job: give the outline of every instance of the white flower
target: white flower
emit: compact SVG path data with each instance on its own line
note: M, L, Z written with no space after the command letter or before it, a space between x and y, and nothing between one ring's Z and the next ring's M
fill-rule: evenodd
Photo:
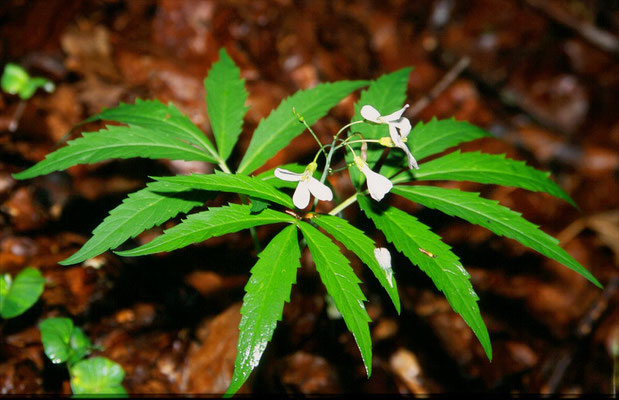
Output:
M355 155L354 161L357 166L360 170L366 177L368 189L371 196L374 200L378 201L382 200L386 193L390 191L393 186L392 182L385 177L371 170L365 161L364 161L359 157Z
M317 166L316 162L311 162L302 174L296 173L280 168L275 169L274 174L277 178L287 181L298 181L299 183L293 195L293 202L296 207L300 209L305 209L308 205L310 201L310 193L315 196L318 200L329 201L333 199L333 194L330 188L313 177L312 176Z
M393 271L391 265L391 256L389 251L385 248L375 248L374 253L376 259L378 263L385 273L388 281L391 287L393 287L393 281L392 283L393 275Z
M379 112L372 105L364 105L360 111L362 117L367 120L379 124L387 124L389 128L389 134L395 146L403 150L407 154L408 160L408 165L409 169L415 168L418 169L418 164L407 146L404 142L411 131L411 122L406 118L402 117L403 113L410 106L407 104L401 109L391 114L382 117Z

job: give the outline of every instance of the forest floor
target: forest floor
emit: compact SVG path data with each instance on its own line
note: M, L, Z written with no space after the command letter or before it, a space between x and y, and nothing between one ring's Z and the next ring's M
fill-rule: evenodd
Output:
M411 204L400 205L427 223L452 246L470 274L493 345L494 357L490 364L475 336L423 273L401 256L393 260L403 305L400 317L371 275L358 261L352 265L364 282L374 348L373 375L368 381L356 344L341 320L329 318L324 290L305 251L298 282L259 367L240 392L327 393L431 393L454 392L535 393L611 393L616 357L611 350L619 341L619 7L615 1L535 0L416 1L170 0L121 1L7 0L0 4L0 65L15 61L34 74L51 78L58 86L52 94L40 92L28 101L15 132L8 129L20 103L16 97L0 94L0 273L15 274L28 265L40 270L47 281L41 300L21 317L0 321L0 394L70 394L69 376L64 366L53 365L44 355L37 323L51 316L70 316L102 350L95 351L121 364L127 374L123 384L129 393L222 393L228 386L234 364L243 289L257 256L248 231L231 234L167 254L125 259L108 252L75 267L56 264L80 248L100 221L131 192L144 187L147 176L212 171L213 166L199 163L126 160L79 166L31 180L17 181L11 176L38 161L80 131L101 129L102 124L74 125L105 108L147 97L174 103L210 136L202 80L224 46L241 69L249 94L249 110L239 144L230 163L238 163L256 125L288 95L318 83L346 79L370 79L412 65L408 91L411 122L453 117L481 126L496 136L463 145L462 150L503 154L546 171L574 198L580 210L555 197L517 189L457 181L446 186L476 191L517 211L560 241L562 246L605 285L602 291L563 266L489 231ZM324 142L352 116L355 95L347 98L314 127ZM267 167L310 157L317 148L311 138L300 137L270 161ZM380 241L354 206L346 215ZM143 244L169 225L149 230L132 241ZM259 239L272 234L267 227L258 229Z

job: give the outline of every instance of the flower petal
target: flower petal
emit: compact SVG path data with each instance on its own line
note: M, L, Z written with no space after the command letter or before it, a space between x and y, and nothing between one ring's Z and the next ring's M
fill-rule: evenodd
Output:
M368 189L371 197L375 200L378 201L382 200L386 194L390 191L393 186L392 182L387 178L373 171L366 165L362 170L366 177Z
M374 253L376 259L380 266L386 274L386 277L391 287L393 287L393 272L391 264L391 255L387 248L375 248Z
M285 169L280 168L276 168L274 172L274 176L282 180L287 181L300 181L303 174L296 173Z
M398 120L390 123L390 125L394 125L398 130L401 137L406 138L409 134L411 130L411 125L410 121L406 118L401 118Z
M301 209L305 209L308 205L310 201L310 197L309 180L301 180L297 186L293 195L293 203L297 208Z
M330 188L316 179L310 176L308 186L309 190L318 200L327 201L331 201L333 198L333 194Z
M404 112L409 106L407 103L404 107L399 110L394 112L394 113L387 115L382 118L384 121L391 122L397 121L397 120L401 119Z
M373 106L369 105L365 105L361 108L360 112L361 116L366 120L377 123L381 123L382 122L378 119L381 116L379 112Z

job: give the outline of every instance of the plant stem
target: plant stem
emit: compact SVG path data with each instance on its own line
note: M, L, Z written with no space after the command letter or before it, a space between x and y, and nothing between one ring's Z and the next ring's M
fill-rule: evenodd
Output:
M356 202L358 193L356 193L351 196L342 202L328 213L330 215L335 215L339 213L350 205Z
M226 163L223 159L219 159L218 162L219 167L221 168L223 172L230 174L232 174L231 170L229 168Z

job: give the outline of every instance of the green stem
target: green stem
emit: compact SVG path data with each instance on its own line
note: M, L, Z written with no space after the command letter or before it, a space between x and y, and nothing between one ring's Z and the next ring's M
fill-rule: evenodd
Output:
M231 170L229 168L226 163L223 159L219 159L218 164L222 171L229 174L232 174Z
M357 200L358 193L355 193L337 206L328 213L330 215L336 215L352 204Z

